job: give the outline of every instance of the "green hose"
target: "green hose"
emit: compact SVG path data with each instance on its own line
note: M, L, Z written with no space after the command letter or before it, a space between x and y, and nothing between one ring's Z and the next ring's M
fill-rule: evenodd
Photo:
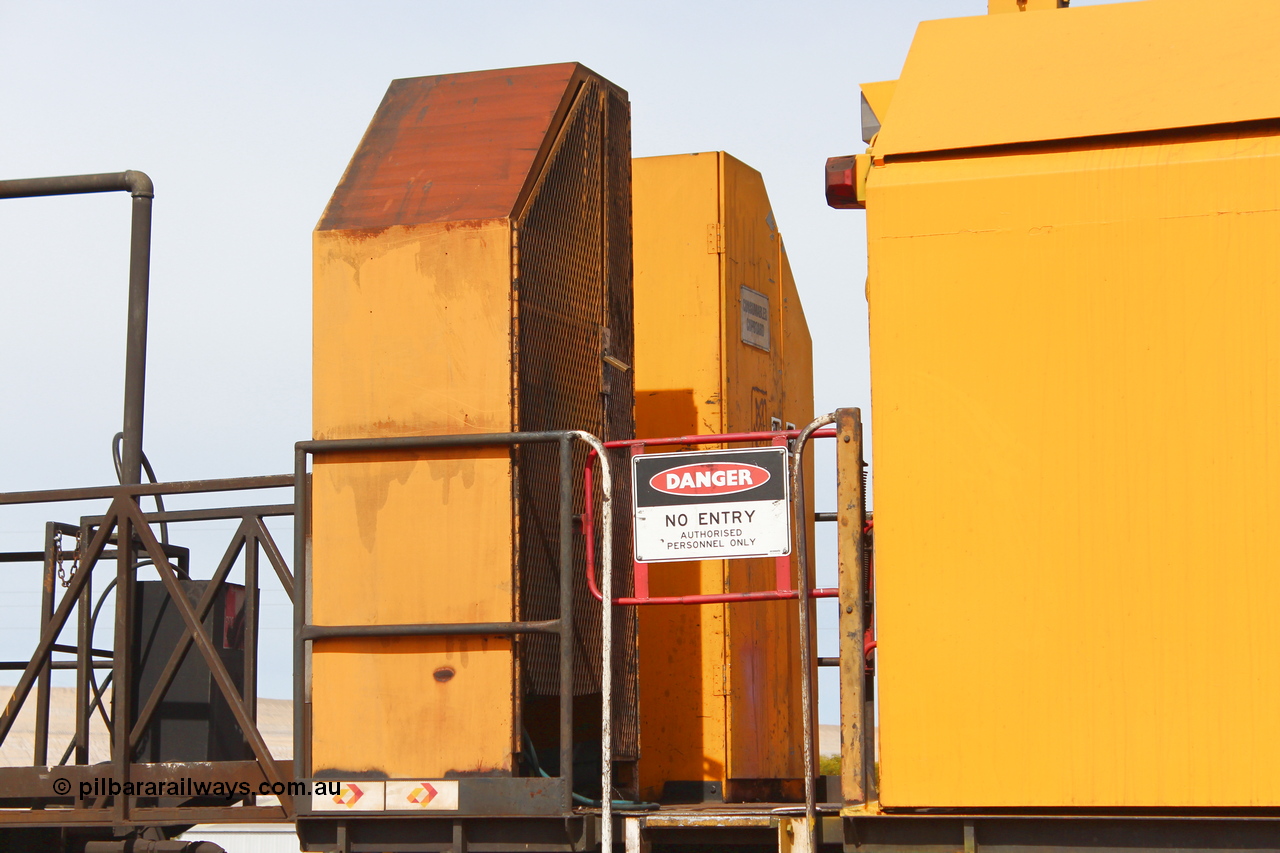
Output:
M531 765L543 778L553 778L541 766L537 756L536 750L527 731L522 726L522 736ZM611 800L612 807L629 810L656 810L660 807L658 803L641 802L626 800ZM576 792L572 792L573 802L590 807L602 808L602 802L587 797Z

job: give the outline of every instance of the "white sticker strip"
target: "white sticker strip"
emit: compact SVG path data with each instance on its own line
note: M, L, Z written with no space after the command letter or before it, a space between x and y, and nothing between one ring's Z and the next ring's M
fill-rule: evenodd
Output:
M456 811L459 807L459 783L455 780L425 780L403 781L396 780L386 782L386 809L391 810L423 810Z
M379 781L353 781L349 782L327 781L319 781L314 784L311 800L313 811L345 812L350 811L381 811L385 809L386 783Z

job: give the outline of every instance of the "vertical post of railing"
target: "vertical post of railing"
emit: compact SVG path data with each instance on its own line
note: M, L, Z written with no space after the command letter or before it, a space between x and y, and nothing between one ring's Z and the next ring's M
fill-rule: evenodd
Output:
M112 706L113 740L112 750L115 775L123 790L130 780L131 759L130 736L132 717L132 660L133 654L132 619L135 575L134 566L133 520L131 514L122 506L117 529L117 558L116 613L114 637ZM122 793L114 797L114 816L117 823L124 823L129 815L129 797ZM136 504L137 495L131 495L117 504Z
M75 729L75 743L74 762L81 765L89 763L89 741L90 705L89 676L92 663L91 609L92 605L92 566L82 566L80 570L90 573L83 584L77 606L78 610ZM77 557L81 547L77 544ZM86 541L83 535L80 541Z
M841 790L844 803L850 805L866 803L868 792L864 746L871 721L865 716L864 589L865 557L864 553L865 501L862 482L863 454L862 427L859 408L845 408L836 411L837 443L837 523L838 529L840 697L842 732Z
M559 751L560 774L564 787L563 795L565 812L570 812L573 807L573 722L572 718L574 685L573 649L574 645L573 592L573 490L572 437L566 434L558 441L559 461L559 600L559 620L560 718Z
M260 596L259 583L259 547L257 538L253 535L246 537L244 556L245 560L244 579L245 592L244 615L244 690L243 697L251 717L256 721L257 659L259 613Z
M775 557L775 589L780 590L791 590L793 581L792 562L790 556ZM772 445L786 447L788 442L786 435L780 435L771 440Z
M643 599L648 598L650 594L649 571L648 563L633 561L633 597ZM630 446L629 451L631 457L642 455L645 451L643 444L635 444Z
M305 643L303 636L308 607L307 585L308 573L306 539L310 524L309 507L309 490L307 480L307 450L296 446L295 451L294 572L293 700L294 779L306 778L311 772L309 739L305 730L307 701L311 691L306 669Z
M612 707L613 575L613 533L612 474L607 450L599 439L583 431L575 431L576 435L596 450L601 468L602 566L601 588L602 594L602 618L601 679L602 701L601 724L601 807L601 845L603 853L611 853L613 837L613 805L612 764L613 758Z
M257 661L260 593L259 588L259 542L255 533L247 533L244 548L245 561L244 578L245 598L243 614L244 673L243 698L247 713L252 721L257 725ZM248 526L247 518L242 520L239 530L246 531ZM251 794L246 803L252 805L256 803L256 797Z
M149 271L152 224L152 206L153 194L150 180L134 171L131 181L132 209L125 376L122 461L122 481L127 484L141 483L149 287Z
M814 668L813 661L814 654L810 590L811 584L809 561L808 521L803 470L804 451L815 430L834 422L835 414L827 414L816 419L804 427L796 438L791 463L791 481L796 529L794 552L796 556L800 639L802 727L805 807L805 819L809 837L815 845L820 843L820 827L816 819L816 761Z
M37 686L37 697L34 738L34 764L39 767L47 764L51 684L52 669L51 664L53 655L51 650L44 658ZM59 533L55 522L46 522L42 594L40 614L40 637L44 634L54 610L54 593L56 581L56 564L58 556L55 551Z

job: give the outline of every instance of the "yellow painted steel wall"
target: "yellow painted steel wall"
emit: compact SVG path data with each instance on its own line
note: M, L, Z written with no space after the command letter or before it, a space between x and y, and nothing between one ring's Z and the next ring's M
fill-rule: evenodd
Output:
M812 417L812 373L809 335L760 174L722 152L633 160L635 279L637 435L649 437L769 428L771 417L802 424ZM731 605L641 607L641 785L644 796L657 797L665 781L717 781L735 797L735 780L801 778L798 651L795 604L781 602ZM675 595L773 588L773 560L707 561L651 565L651 595ZM771 305L770 353L740 342L739 292L743 284L769 296Z
M1280 535L1274 520L1280 497L1280 197L1280 140L1274 122L913 157L909 146L877 151L867 188L873 401L882 804L897 807L1211 807L1280 806L1280 738L1273 723L1280 700ZM881 138L896 120L924 129L922 82L903 79ZM1207 16L1187 13L1180 23L1159 19L1157 31L1203 35ZM907 70L939 64L940 34L934 30L932 55L912 56ZM1039 18L1040 31L1071 11L999 18ZM1149 17L1190 7L1151 0ZM970 36L978 25L968 20L955 33ZM1280 64L1271 48L1264 65Z
M319 231L314 234L314 433L317 439L504 431L512 430L511 375L510 225L506 219L460 224L439 222L374 232ZM512 470L507 448L317 458L313 472L312 622L319 625L497 621L514 619ZM462 637L316 640L311 659L312 762L314 770L381 771L392 777L442 776L452 772L509 771L514 743L513 662L509 639ZM454 588L465 572L468 596L440 594ZM455 674L442 680L435 675L445 668Z
M605 350L630 363L629 116L625 92L576 63L393 80L313 235L314 297L313 433L320 440L585 428L607 440L631 436L631 384L624 373L602 374ZM553 500L538 481L553 474L531 450L501 448L316 455L313 467L308 622L317 626L475 623L532 619L556 567L539 563L541 505ZM523 685L508 637L321 639L311 644L304 678L311 775L417 778L512 774L523 721L534 734L554 726L554 701L519 701L559 690L537 643L522 656ZM594 610L580 591L573 615L580 653L591 655ZM635 752L634 707L619 710L616 755ZM595 689L589 663L575 666L578 694ZM619 702L635 695L634 672L621 671ZM574 357L549 367L544 357L558 346L574 348ZM604 377L623 390L621 407L600 394ZM565 280L574 287L568 302L554 297Z
M708 226L719 222L719 157L716 153L633 159L633 218L635 291L636 425L638 437L720 432L723 419L721 392L721 307L720 256L708 250ZM725 617L723 604L697 607L643 607L639 609L641 753L639 768L642 797L657 798L667 780L724 782L726 775L726 712ZM723 561L654 564L650 568L651 595L684 595L716 590L723 585Z

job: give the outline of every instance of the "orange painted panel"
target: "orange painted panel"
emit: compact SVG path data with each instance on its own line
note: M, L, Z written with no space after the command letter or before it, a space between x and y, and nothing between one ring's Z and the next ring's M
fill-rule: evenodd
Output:
M510 640L503 638L381 638L316 641L312 662L312 760L314 771L384 774L390 778L441 777L458 774L509 774L512 764L510 739L504 735L513 729L511 696L498 697L477 714L474 702L497 686L512 684Z
M512 425L510 227L505 219L473 223L433 223L368 232L316 232L315 237L313 430L317 439L508 431ZM514 617L512 464L506 448L321 456L314 461L312 480L311 620L318 625L507 621ZM375 770L401 776L439 776L458 769L510 772L515 748L513 654L508 640L463 637L446 641L403 639L316 642L311 655L312 756L314 770ZM457 674L442 681L432 676L443 667Z
M812 406L811 373L804 372L808 359L801 355L794 375L783 355L787 347L804 348L803 340L786 341L788 326L803 326L803 314L793 285L783 283L790 267L784 268L782 240L762 178L758 172L727 154L722 156L722 183L725 244L723 279L725 431L769 430L774 421L808 423ZM728 777L733 780L803 779L798 614L794 601L736 603L727 606L726 632L729 663L728 690ZM776 587L776 564L772 558L724 561L725 590L737 593ZM744 342L742 287L764 296L769 304L769 351Z
M722 422L720 386L720 256L708 248L708 227L719 222L718 154L708 153L633 160L633 227L635 236L636 426L638 437L720 432ZM724 605L694 607L639 607L641 747L640 774L642 796L657 799L665 781L723 782L725 778L725 700ZM650 593L656 596L722 592L723 561L694 561L650 566Z
M812 391L808 334L760 174L724 153L642 158L633 163L636 291L636 341L637 435L648 437L770 428L772 418L804 423L811 419ZM716 782L736 793L731 780L799 779L799 672L795 606L781 603L640 608L642 752L640 770L643 795L657 797L664 781ZM776 568L772 560L705 561L652 565L650 594L673 595L773 588ZM770 305L769 351L742 344L741 287L749 287Z

